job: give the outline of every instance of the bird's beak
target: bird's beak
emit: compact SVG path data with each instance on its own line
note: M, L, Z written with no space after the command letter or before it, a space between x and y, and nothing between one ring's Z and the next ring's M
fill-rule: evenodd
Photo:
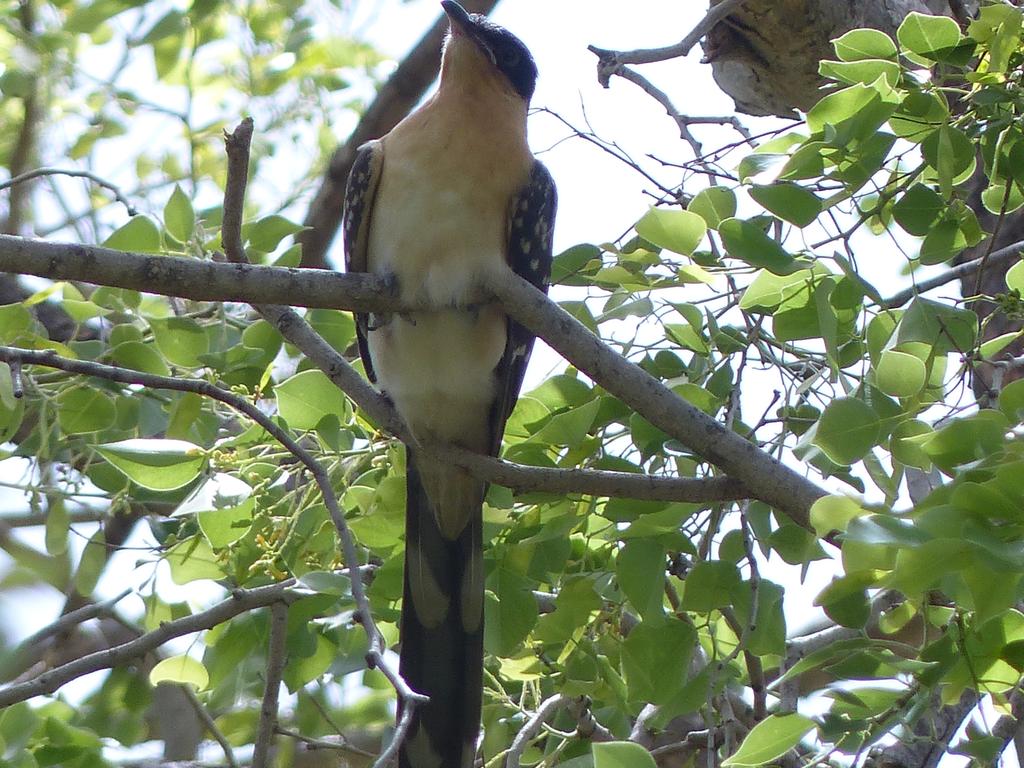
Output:
M441 5L450 22L453 34L464 34L475 43L490 60L492 64L496 63L496 58L487 44L483 41L478 33L478 25L462 5L454 0L442 0Z

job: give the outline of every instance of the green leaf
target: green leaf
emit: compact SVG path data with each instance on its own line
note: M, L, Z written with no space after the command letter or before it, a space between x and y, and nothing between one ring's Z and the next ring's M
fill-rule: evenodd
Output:
M0 305L0 341L7 343L13 343L32 329L34 320L30 310L20 303Z
M736 752L722 763L723 768L754 766L761 766L776 760L798 744L805 735L815 728L815 724L812 720L796 713L782 715L771 715L759 723L749 732Z
M1006 385L999 394L999 406L1003 413L1010 419L1012 423L1017 424L1024 422L1024 379L1019 379Z
M601 249L594 245L585 243L571 247L554 257L552 267L551 280L552 284L581 285L588 284L582 274L588 271L592 265L600 266Z
M948 125L943 125L926 137L921 143L921 151L924 158L937 174L942 196L947 199L951 197L953 185L962 181L973 169L976 161L975 146L961 129Z
M657 705L669 702L678 691L680 681L686 678L689 662L696 644L696 633L691 625L673 617L669 617L655 625L644 621L631 631L622 645L622 665L625 673L630 701L650 703Z
M920 143L949 119L949 110L947 104L938 94L920 91L912 91L904 99L889 121L889 125L896 136Z
M624 741L620 742L614 742L592 743L591 750L594 768L656 768L656 764L652 756L645 748L634 742Z
M707 230L707 224L701 216L688 210L671 210L653 207L636 223L635 229L640 236L657 246L683 255L691 255L703 239Z
M247 226L245 230L249 246L258 251L266 253L274 252L281 240L288 236L302 231L305 227L290 221L282 216L275 214L263 218Z
M250 498L235 506L197 512L196 518L201 530L211 546L220 549L238 541L250 530L255 506L255 500Z
M527 579L506 567L497 568L487 580L488 591L485 603L484 644L488 651L500 656L508 656L515 652L537 622L538 612L536 600L530 591L531 585Z
M138 371L163 376L170 376L170 370L163 358L153 346L137 341L127 341L118 345L111 350L111 356L118 365Z
M722 561L700 561L686 577L682 605L685 610L701 613L707 613L715 609L733 605L738 590L742 582L740 572L734 563Z
M186 655L178 655L162 660L153 667L149 675L150 684L155 686L162 682L170 682L185 685L191 685L196 691L203 691L209 683L209 676L204 664Z
M321 370L308 370L296 374L280 384L275 389L275 396L280 414L292 428L302 430L313 430L323 417L333 414L343 423L347 420L349 405L346 397Z
M922 237L928 235L933 224L946 209L946 203L940 196L929 187L918 183L910 187L893 206L893 215L898 224L911 235Z
M721 186L712 186L701 191L693 198L687 207L689 211L702 217L706 223L708 228L717 229L721 222L736 215L737 207L736 197L732 190Z
M813 441L834 463L841 465L850 465L862 458L877 442L880 432L880 420L874 410L866 403L856 398L845 397L831 401L826 407L817 425Z
M708 343L703 337L699 330L688 324L674 323L668 323L664 327L667 337L684 348L694 351L705 357L709 352Z
M584 404L594 398L594 391L592 387L576 376L564 375L557 375L548 379L535 389L526 394L530 397L539 401L552 411Z
M298 579L299 583L311 590L320 594L325 594L346 597L351 595L351 581L347 576L341 573L326 571L313 571L306 574Z
M845 124L850 128L849 135L837 136L833 141L857 139L865 139L877 130L895 109L895 104L885 100L875 87L858 83L830 94L821 99L807 114L807 125L814 133L823 132L827 126L838 127Z
M620 588L644 620L660 620L664 614L663 597L666 572L665 549L657 540L649 538L629 540L617 555L616 562L616 575Z
M315 308L306 311L306 320L335 350L344 354L356 339L355 323L351 312L329 309ZM276 330L271 328L276 335Z
M927 265L943 264L958 255L967 247L967 241L956 222L944 221L931 229L922 244L919 256L922 264Z
M906 50L929 59L938 60L959 44L961 36L959 27L953 19L945 16L933 16L911 11L904 19L897 31L897 39L902 47Z
M116 410L113 400L101 391L84 387L77 387L63 391L56 399L58 424L65 434L94 433L113 426L116 416Z
M131 439L96 447L98 452L131 480L142 487L157 491L169 491L183 487L199 476L207 463L207 454L201 447L182 440L154 439Z
M163 214L165 227L168 233L178 242L187 243L191 238L195 229L195 214L190 200L181 189L179 185L175 185L175 188L165 206Z
M897 52L896 46L892 39L883 32L873 29L854 29L832 41L838 58L845 62L849 62L873 59L895 59Z
M901 68L897 62L883 59L868 59L854 62L832 61L822 61L819 66L819 73L823 76L842 83L870 85L882 77L891 85L895 85L899 82L901 75Z
M965 353L973 348L978 334L978 319L975 313L936 301L920 297L916 297L901 318L897 330L897 344L902 347L909 342L919 342L929 345L937 356L953 352Z
M813 503L810 512L810 519L816 533L820 536L824 536L834 530L845 531L852 520L867 513L856 500L847 496L837 495L829 495L820 498Z
M45 533L45 545L47 553L52 556L62 555L68 548L68 536L70 528L70 519L64 501L59 498L55 498L50 501L46 514Z
M922 450L942 469L950 473L957 466L967 464L990 455L1002 447L1009 423L1003 412L985 409L969 417L953 420L922 443Z
M104 531L101 529L94 534L86 544L76 569L74 579L75 589L80 595L87 596L92 594L103 571L107 561L108 553Z
M750 190L750 196L767 210L798 227L807 227L816 220L821 211L821 200L811 192L792 182L779 182L774 184L765 186L754 185Z
M586 437L593 425L600 407L600 401L595 399L580 406L552 416L531 438L531 442L538 442L546 444L573 447L578 446Z
M1013 265L1007 272L1006 277L1006 282L1009 289L1018 291L1024 296L1024 260Z
M73 9L64 23L64 32L89 34L110 18L125 10L130 6L122 0L95 0L94 2L72 7Z
M315 644L312 654L302 656L296 655L290 656L282 678L290 693L294 693L307 683L323 676L338 656L338 646L319 632L314 632Z
M138 43L145 45L150 45L169 36L183 34L185 30L185 13L175 9L168 12L153 24Z
M182 317L171 317L167 318L150 318L149 322L157 348L171 364L188 368L202 367L201 356L209 352L209 339L203 328L194 319Z
M225 574L210 546L202 536L193 536L178 543L165 553L165 558L170 567L172 580L175 584L182 585L198 580L210 579L215 580L224 578Z
M841 626L858 629L863 628L870 617L871 610L867 590L875 585L876 580L873 572L855 572L836 577L818 594L814 601L814 605L822 607L830 619Z
M913 355L890 349L883 352L880 360L876 368L876 383L879 389L885 393L894 397L911 397L921 392L927 382L928 374L925 363Z
M144 215L135 215L127 223L112 233L102 244L105 247L118 250L145 253L159 253L162 249L159 229L151 219Z
M907 466L925 470L931 469L932 464L931 460L921 447L924 440L923 436L929 435L934 431L932 427L926 423L918 420L909 420L901 423L894 430L890 440L890 449L895 460Z
M777 275L785 275L797 268L798 262L776 241L770 237L759 227L748 221L732 218L721 222L719 229L724 244L729 255L756 267L764 268Z

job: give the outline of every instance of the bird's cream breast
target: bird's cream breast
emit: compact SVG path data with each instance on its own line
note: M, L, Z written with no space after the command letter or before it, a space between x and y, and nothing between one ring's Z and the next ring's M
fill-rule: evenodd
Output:
M488 107L488 100L461 94L446 97L442 95L394 129L384 140L384 161L375 210L393 212L386 218L377 215L372 222L368 250L370 271L395 274L406 301L444 306L470 305L479 299L472 290L492 272L505 266L510 201L528 179L533 160L521 129L506 129L523 122L522 116L507 115L503 123L501 113L507 107L498 99Z

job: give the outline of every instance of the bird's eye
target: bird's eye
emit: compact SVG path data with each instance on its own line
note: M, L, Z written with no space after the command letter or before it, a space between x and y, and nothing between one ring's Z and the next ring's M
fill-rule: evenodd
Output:
M501 57L502 64L508 67L514 67L519 64L521 57L519 51L513 48L502 50Z

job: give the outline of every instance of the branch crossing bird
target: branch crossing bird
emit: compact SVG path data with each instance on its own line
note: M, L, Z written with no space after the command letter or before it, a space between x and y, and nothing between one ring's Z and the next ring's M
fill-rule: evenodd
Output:
M367 374L390 399L418 442L454 443L476 452L498 455L506 422L518 396L535 337L480 293L479 286L508 267L544 292L550 276L556 191L550 174L529 150L526 133L527 115L538 72L527 46L507 30L449 0L440 3L449 20L437 92L385 136L360 148L346 188L343 224L347 271L376 273L396 282L401 300L416 312L356 315L358 345ZM487 485L462 469L427 457L413 446L406 449L407 498L405 568L401 629L400 674L413 689L431 698L415 710L413 725L399 752L400 768L472 768L480 735L483 653L483 604L482 507Z

